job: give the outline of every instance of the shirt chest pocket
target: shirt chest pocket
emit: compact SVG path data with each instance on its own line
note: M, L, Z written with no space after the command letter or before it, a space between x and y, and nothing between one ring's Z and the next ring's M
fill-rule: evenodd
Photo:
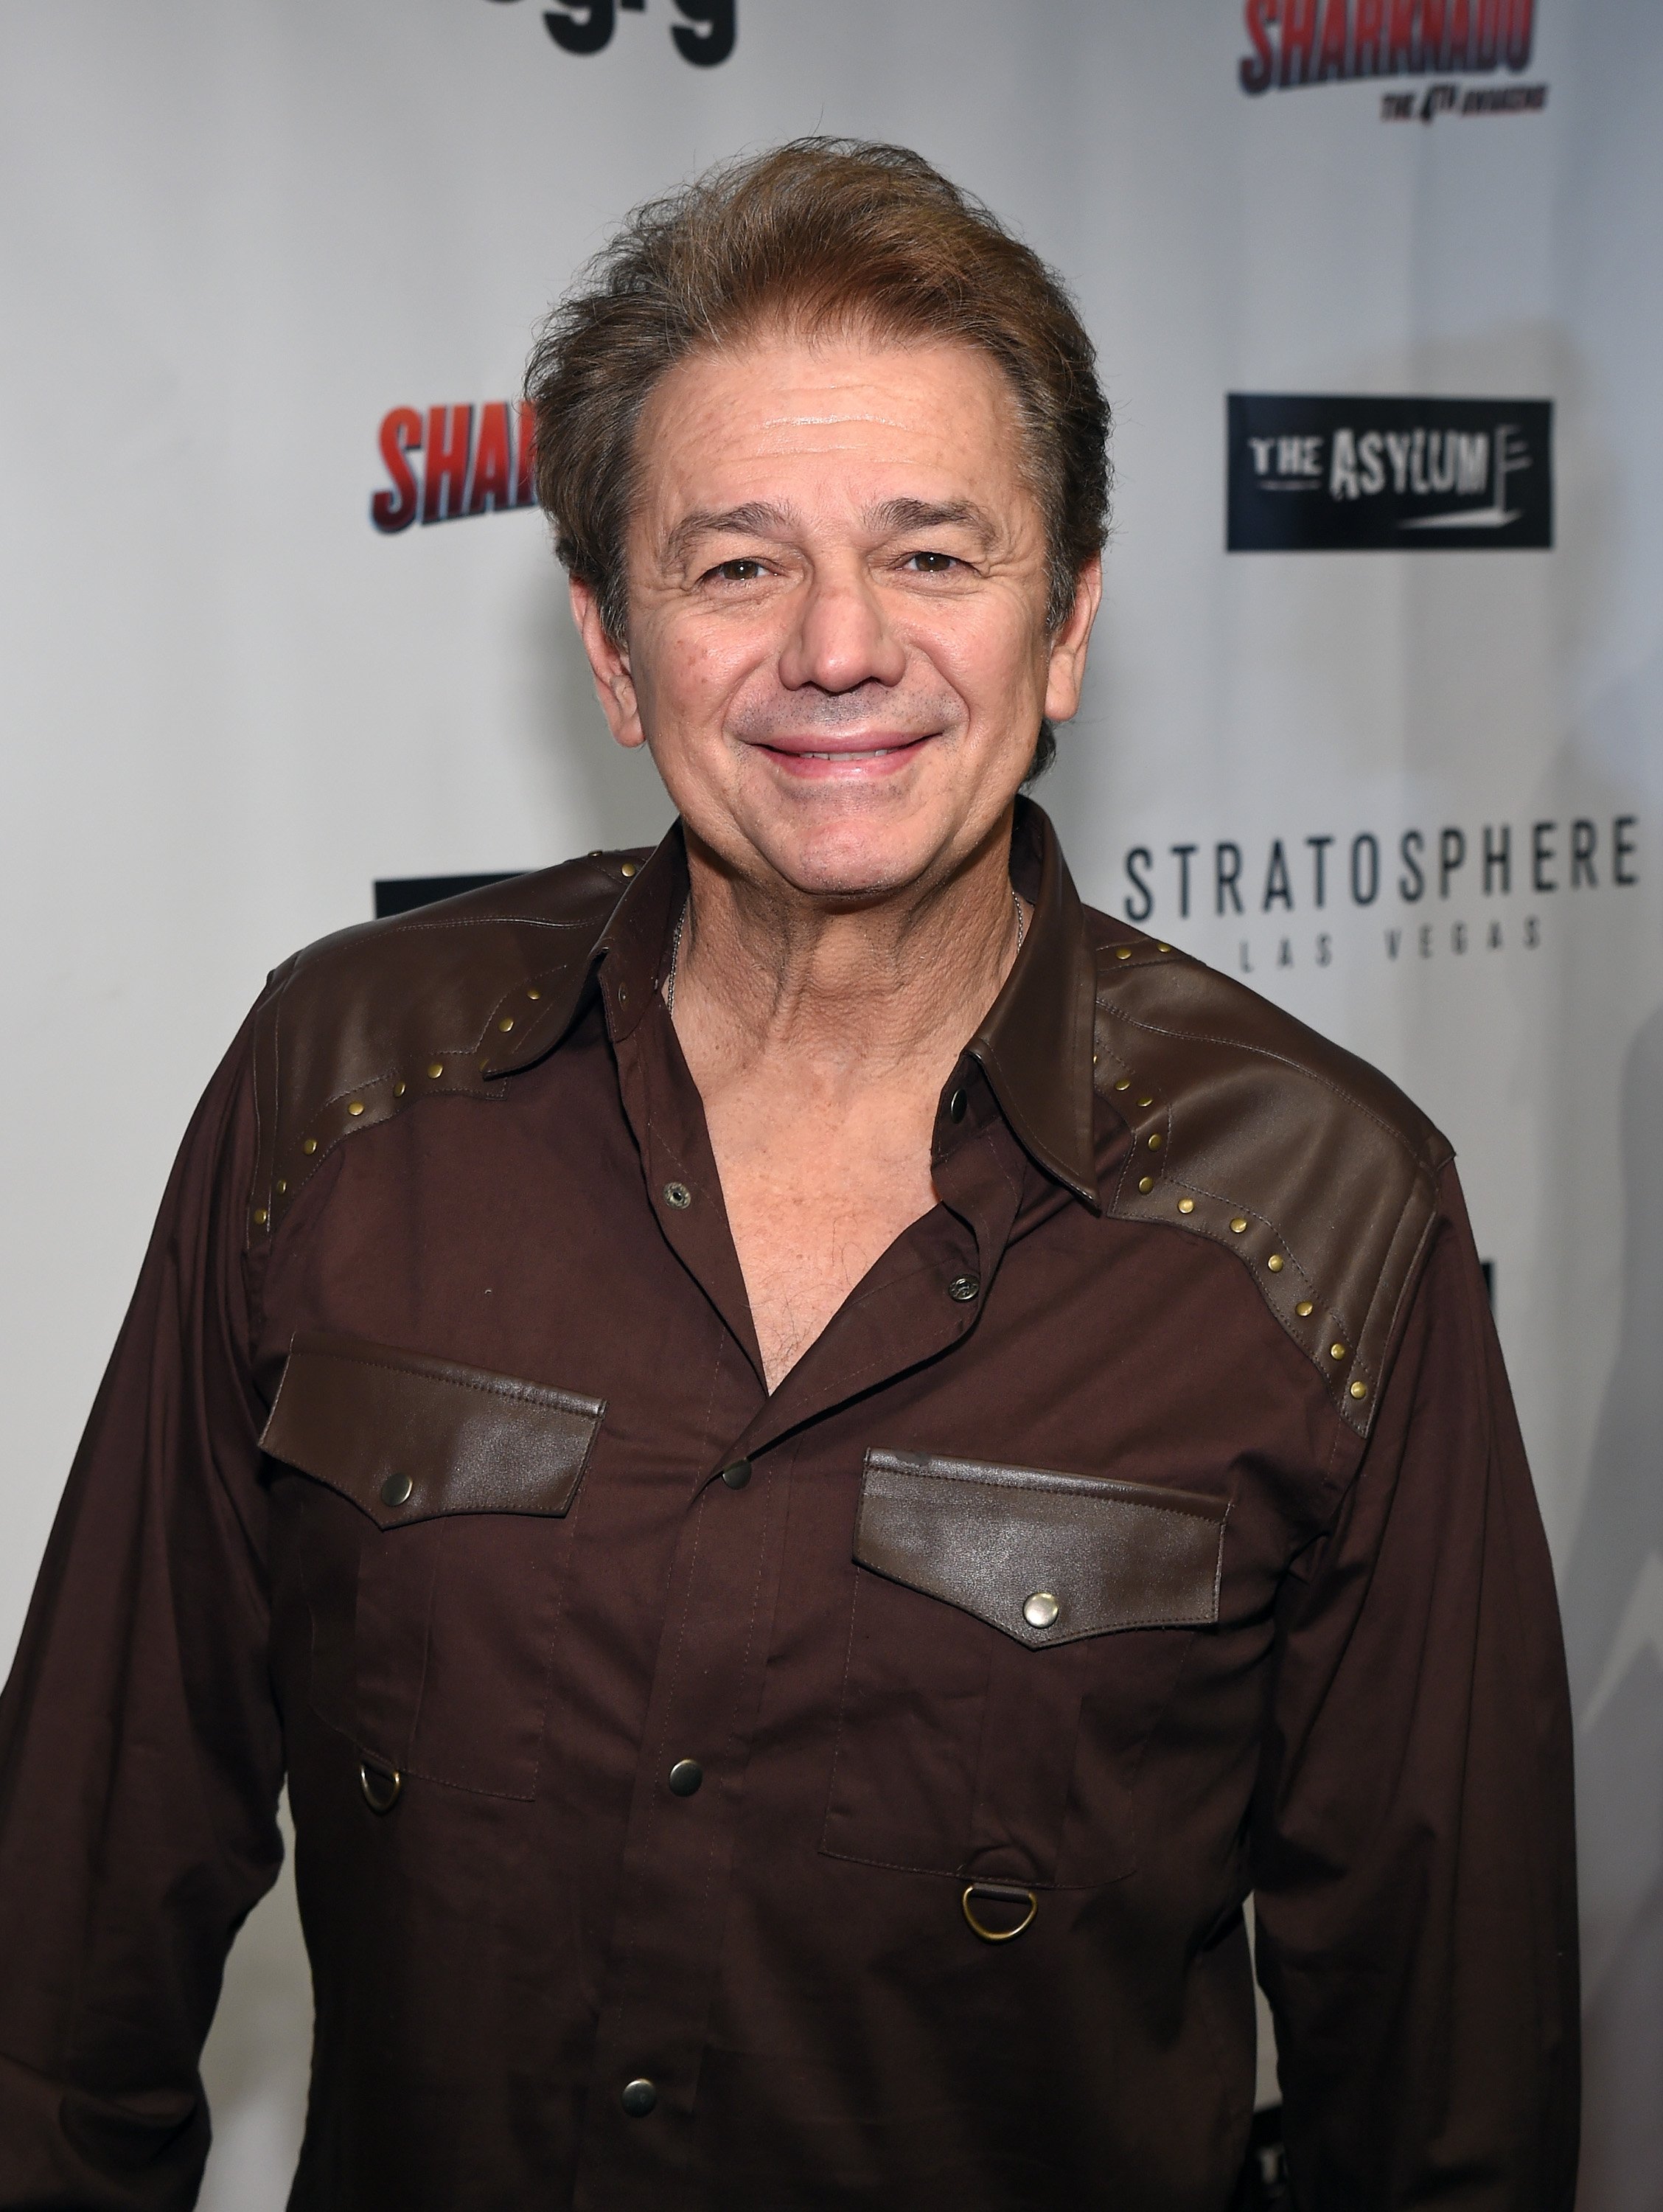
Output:
M1192 1634L1217 1622L1226 1500L1168 1487L876 1449L866 1454L854 1547L856 1593L822 1848L831 1855L901 1868L1044 1886L1090 1885L1122 1878L1138 1864L1133 1792L1140 1753L1174 1688Z
M261 1442L270 1457L306 1477L297 1513L300 1560L312 1626L310 1697L313 1711L371 1759L402 1772L491 1794L529 1799L536 1790L567 1544L564 1520L575 1501L605 1410L601 1401L531 1382L330 1334L297 1337Z

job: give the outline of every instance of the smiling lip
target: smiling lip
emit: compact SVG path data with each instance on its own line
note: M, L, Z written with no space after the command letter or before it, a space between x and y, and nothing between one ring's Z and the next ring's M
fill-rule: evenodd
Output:
M768 754L788 773L809 775L837 773L884 772L902 763L931 741L933 732L917 735L847 736L812 746L787 738L760 744L757 749Z

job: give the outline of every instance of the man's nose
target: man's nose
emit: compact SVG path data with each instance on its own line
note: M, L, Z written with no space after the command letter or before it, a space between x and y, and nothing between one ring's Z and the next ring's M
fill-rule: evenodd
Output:
M831 693L847 692L871 681L890 685L900 683L907 668L907 651L889 623L879 595L865 574L817 575L810 581L799 605L798 620L780 656L778 675L788 689L812 686Z

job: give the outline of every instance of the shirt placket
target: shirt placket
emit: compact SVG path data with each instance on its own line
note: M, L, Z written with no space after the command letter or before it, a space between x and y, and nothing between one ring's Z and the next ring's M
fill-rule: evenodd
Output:
M699 2074L720 1973L722 1937L750 1758L774 1632L796 1440L834 1408L970 1336L1015 1214L1022 1176L1017 1152L984 1093L984 1126L954 1130L936 1174L945 1204L900 1238L785 1382L693 1484L671 1569L631 1803L574 2199L578 2212L614 2212L623 2203L665 2208L696 2200L695 2130ZM617 1040L621 1085L665 1237L756 1361L755 1340L696 1096L656 1007Z

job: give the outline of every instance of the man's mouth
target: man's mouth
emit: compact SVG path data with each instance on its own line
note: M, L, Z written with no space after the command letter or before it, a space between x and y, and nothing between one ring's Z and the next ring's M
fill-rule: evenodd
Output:
M811 763L835 766L859 766L907 757L930 742L936 732L926 732L913 736L892 734L869 741L846 738L822 747L798 744L788 739L761 742L757 748L786 766Z
M914 739L902 744L882 746L847 748L837 751L810 750L792 753L792 757L828 761L848 758L880 758L889 757L891 753L905 750L921 741Z

